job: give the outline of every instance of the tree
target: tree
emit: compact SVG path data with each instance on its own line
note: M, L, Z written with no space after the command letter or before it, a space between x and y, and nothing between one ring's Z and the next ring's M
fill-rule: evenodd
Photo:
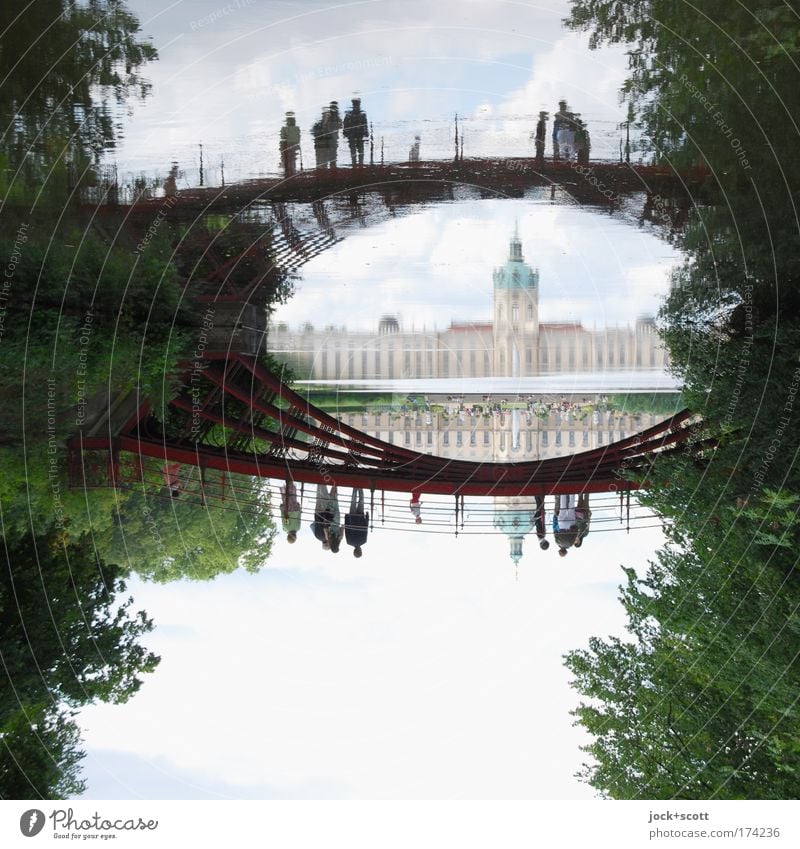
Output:
M87 163L96 162L102 152L114 146L118 133L115 110L133 96L145 97L150 87L140 74L140 67L157 56L154 46L138 39L139 23L120 0L88 0L84 4L67 0L37 0L34 14L24 0L7 0L0 10L0 29L3 33L3 49L0 53L0 128L1 149L12 172L22 167L27 182L33 184L45 176L49 165L65 158L81 171Z
M55 529L37 539L29 535L13 545L5 542L5 563L0 582L0 628L5 636L2 657L6 680L0 702L0 721L20 703L34 704L48 700L76 705L96 700L125 702L141 685L141 675L154 670L160 659L140 645L138 640L152 629L152 623L142 611L131 615L132 598L121 602L117 598L126 591L120 568L103 563L96 555L90 534L69 541L66 532Z
M0 727L0 799L61 799L79 795L85 791L85 782L80 778L79 767L84 754L79 748L81 740L79 730L68 710L54 708L49 704L38 704L21 707L9 715Z

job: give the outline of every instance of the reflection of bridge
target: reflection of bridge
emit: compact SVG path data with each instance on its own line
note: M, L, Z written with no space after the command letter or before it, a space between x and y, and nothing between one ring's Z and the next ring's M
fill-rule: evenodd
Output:
M176 463L229 473L268 478L290 477L298 482L317 483L335 481L342 486L355 486L378 490L447 494L506 496L609 492L636 489L643 485L654 461L661 455L684 451L683 444L698 430L686 411L612 445L569 456L523 463L477 463L422 454L372 437L312 406L250 355L213 353L202 365L187 363L183 392L170 402L163 424L152 415L149 403L143 403L124 421L103 423L104 436L77 436L70 441L72 485L80 485L104 476L106 484L142 479L140 458L152 457L167 463Z

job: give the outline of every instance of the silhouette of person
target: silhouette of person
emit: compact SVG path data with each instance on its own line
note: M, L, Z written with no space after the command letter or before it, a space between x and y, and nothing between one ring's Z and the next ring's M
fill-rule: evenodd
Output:
M542 550L547 550L550 544L546 537L546 526L544 497L537 495L535 498L536 508L534 514L534 522L537 537L539 541L539 545Z
M290 177L296 173L297 158L300 142L300 131L296 124L295 117L293 112L286 112L286 124L281 128L279 146L283 170L286 177Z
M362 546L366 544L368 535L369 514L365 512L364 501L364 493L362 488L354 488L352 492L350 509L345 517L344 530L347 544L355 548L353 554L356 558L362 557Z
M163 184L165 197L174 197L177 193L177 181L179 174L178 162L173 162L170 171Z
M589 506L589 493L581 493L578 497L575 511L576 515L576 521L575 526L576 538L573 547L580 548L585 538L588 534L592 512Z
M343 122L340 116L339 109L337 101L331 101L327 111L327 127L325 132L328 167L334 169L337 167L339 132L342 128Z
M559 101L559 109L556 113L553 120L552 136L553 148L553 156L554 160L559 160L563 155L559 138L559 134L569 126L571 126L573 116L568 108L567 101L563 99ZM567 137L561 136L565 141Z
M324 550L330 550L334 553L338 553L341 536L341 524L336 484L334 484L329 492L325 484L317 484L315 511L315 520L311 527L312 531L317 539L321 541Z
M409 151L409 162L414 163L419 162L420 146L420 136L416 134L414 143L411 147Z
M574 529L576 522L575 496L570 494L556 496L556 505L552 523L556 543L559 547L559 556L563 557L567 555L567 549L575 544L577 534Z
M546 111L540 111L535 133L535 140L536 158L537 164L541 164L544 159L546 133L546 129L548 114Z
M588 130L585 124L577 113L575 116L575 139L574 143L576 159L579 164L588 164L590 151L590 138Z
M422 521L421 514L421 508L420 493L414 492L412 495L410 502L410 511L415 518L415 523L419 525Z
M352 167L363 166L364 158L364 141L369 135L367 114L362 111L360 98L352 98L352 108L346 112L343 123L343 134L347 138L351 156Z
M323 110L321 118L313 124L311 132L314 140L315 162L318 169L327 167L329 160L328 135L330 120L328 107Z
M301 505L297 497L296 487L293 481L289 480L286 485L281 487L281 517L283 530L287 533L287 541L291 544L296 541L297 532L301 526Z

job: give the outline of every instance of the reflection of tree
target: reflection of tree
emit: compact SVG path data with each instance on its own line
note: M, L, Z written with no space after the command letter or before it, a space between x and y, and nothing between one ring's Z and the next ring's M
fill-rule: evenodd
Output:
M77 787L78 733L70 717L69 710L97 701L125 703L140 687L143 675L154 670L160 659L140 645L139 639L153 628L145 613L131 611L132 599L120 600L125 588L121 570L98 559L90 534L71 541L63 531L52 530L35 538L27 534L17 540L5 539L5 554L0 582L0 628L3 634L2 659L3 671L0 688L0 796L7 798L28 780L30 788L23 796L54 796Z
M149 88L138 70L157 55L152 45L138 39L139 23L122 3L111 0L95 0L82 4L60 0L37 0L34 11L22 0L6 0L0 8L0 29L3 33L3 49L0 53L0 117L4 128L10 128L3 141L3 151L13 169L23 165L26 179L35 181L46 176L48 164L58 161L63 154L79 169L113 144L118 131L115 110L131 96L146 94Z

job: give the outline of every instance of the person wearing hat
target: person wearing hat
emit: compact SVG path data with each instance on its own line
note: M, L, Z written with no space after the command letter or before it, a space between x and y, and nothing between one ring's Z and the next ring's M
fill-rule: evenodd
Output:
M286 112L286 124L281 129L279 147L284 174L287 178L296 174L297 158L300 142L300 131L296 124L294 112Z
M350 150L352 167L363 166L364 158L364 141L369 135L369 126L366 113L362 111L360 98L352 98L352 108L346 112L343 124L343 134L347 138Z

